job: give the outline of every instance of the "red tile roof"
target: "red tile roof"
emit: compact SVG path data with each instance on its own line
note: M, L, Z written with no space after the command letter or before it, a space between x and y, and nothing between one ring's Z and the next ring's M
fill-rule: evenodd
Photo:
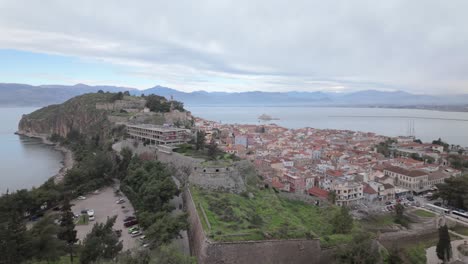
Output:
M377 194L377 192L369 185L365 183L364 184L363 193L370 194Z
M322 198L327 198L328 196L328 191L321 189L317 187L313 187L309 189L308 192L311 195Z

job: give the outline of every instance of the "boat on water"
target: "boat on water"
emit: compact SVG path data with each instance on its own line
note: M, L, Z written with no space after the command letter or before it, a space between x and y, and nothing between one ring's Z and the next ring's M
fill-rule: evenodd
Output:
M272 117L266 114L262 114L262 115L258 117L258 119L264 121L279 120L279 118Z

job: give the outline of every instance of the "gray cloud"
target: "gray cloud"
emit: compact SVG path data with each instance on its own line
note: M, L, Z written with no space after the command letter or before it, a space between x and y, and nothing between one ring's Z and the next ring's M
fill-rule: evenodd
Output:
M331 90L340 91L366 89L399 89L417 93L468 92L468 19L465 14L468 9L468 2L463 0L445 1L420 0L410 1L233 1L214 0L208 1L76 1L71 4L67 1L14 1L0 0L0 47L69 55L100 60L125 66L129 75L164 81L175 88L236 91L255 90Z

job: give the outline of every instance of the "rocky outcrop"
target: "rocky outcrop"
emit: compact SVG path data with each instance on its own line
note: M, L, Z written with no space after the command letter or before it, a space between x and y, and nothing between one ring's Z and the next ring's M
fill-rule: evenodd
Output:
M71 131L76 131L83 135L94 136L98 135L102 136L109 132L111 125L107 118L107 112L104 110L98 110L95 106L97 102L107 102L112 94L86 94L71 99L60 105L53 105L42 108L30 114L23 116L19 123L18 129L18 133L33 136L49 136L55 134L65 138Z

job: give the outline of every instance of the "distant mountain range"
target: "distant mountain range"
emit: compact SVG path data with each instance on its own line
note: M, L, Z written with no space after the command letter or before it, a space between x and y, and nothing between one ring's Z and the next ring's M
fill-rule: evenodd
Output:
M450 95L420 95L399 91L392 92L372 90L344 93L316 92L262 92L258 91L234 93L197 91L188 93L166 87L158 86L143 90L138 90L133 88L110 86L90 86L83 84L79 84L71 86L59 85L48 85L34 86L23 84L0 83L0 106L43 106L51 104L61 103L75 96L100 90L112 92L127 91L134 95L149 94L155 94L180 101L189 106L312 106L354 106L377 107L404 107L439 108L443 106L456 106L466 110L468 103L468 94Z

